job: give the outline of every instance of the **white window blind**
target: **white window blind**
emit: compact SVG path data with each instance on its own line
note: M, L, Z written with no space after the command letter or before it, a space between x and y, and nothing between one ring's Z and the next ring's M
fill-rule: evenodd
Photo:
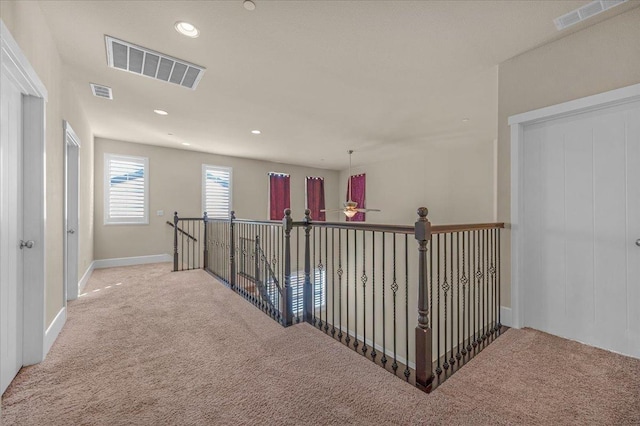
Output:
M228 167L224 167L208 165L203 165L203 209L210 218L229 218L231 209L231 189L232 169Z
M148 158L117 155L111 154L105 154L105 166L104 170L105 180L105 205L104 220L105 224L148 224Z
M304 282L305 278L304 271L292 272L291 278L292 300L292 313L299 315L303 310L303 305L304 301L303 296ZM310 277L312 286L314 289L314 304L315 308L323 308L326 304L326 296L325 292L326 280L326 271L315 268ZM274 305L278 307L279 291L271 279L266 283L268 293L271 300ZM284 282L280 284L284 286Z

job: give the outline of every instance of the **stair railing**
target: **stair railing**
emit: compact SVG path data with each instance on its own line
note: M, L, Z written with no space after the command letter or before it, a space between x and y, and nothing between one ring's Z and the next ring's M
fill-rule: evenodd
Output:
M353 222L313 222L307 209L303 221L293 221L290 209L285 209L283 221L257 221L237 219L233 211L228 219L207 218L183 219L175 215L174 224L184 221L188 231L195 228L190 220L204 222L204 269L284 326L307 322L385 369L428 392L458 369L500 334L500 229L504 227L502 223L432 226L428 219L428 210L423 207L418 210L418 219L413 226L383 225ZM176 260L178 251L174 251L174 270L178 270ZM417 256L411 240L417 241ZM178 243L176 225L174 249Z

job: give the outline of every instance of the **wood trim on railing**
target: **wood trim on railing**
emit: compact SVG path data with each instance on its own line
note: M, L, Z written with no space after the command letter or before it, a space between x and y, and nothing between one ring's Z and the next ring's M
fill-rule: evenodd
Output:
M377 224L358 222L327 222L321 221L315 222L311 221L311 226L321 228L350 229L368 231L388 232L402 234L414 234L414 225L408 225ZM434 234L471 231L488 229L505 228L505 223L481 223L477 224L463 224L441 225L431 225L431 233ZM234 219L234 223L239 223L269 225L281 225L282 221L264 221L245 219ZM303 227L307 225L304 221L295 221L291 223L293 227ZM228 222L228 219L215 219L209 218L208 221L223 221Z
M484 223L480 224L468 224L446 225L436 225L431 227L431 234L449 233L456 232L473 231L478 230L491 229L504 228L506 224L502 223Z
M311 222L312 227L343 229L351 229L369 231L388 232L402 234L414 234L414 226L402 225L372 224L368 223L342 222Z

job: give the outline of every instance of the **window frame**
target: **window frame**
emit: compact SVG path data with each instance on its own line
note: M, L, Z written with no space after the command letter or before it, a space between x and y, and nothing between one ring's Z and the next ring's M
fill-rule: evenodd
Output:
M233 205L232 203L233 199L232 195L233 181L233 171L232 167L207 164L202 163L202 167L201 180L202 184L201 195L202 205L201 203L202 213L207 212L208 218L223 219L229 219L231 215L231 211L233 210ZM229 176L229 188L228 207L228 211L227 216L223 218L210 215L210 212L207 211L206 200L207 183L206 179L207 171L210 169L228 172Z
M145 157L108 153L104 153L104 168L103 172L104 184L104 217L103 219L104 225L149 225L149 158ZM128 161L135 161L143 163L144 191L144 216L140 218L127 217L123 218L111 218L109 213L111 205L110 194L110 165L113 160Z

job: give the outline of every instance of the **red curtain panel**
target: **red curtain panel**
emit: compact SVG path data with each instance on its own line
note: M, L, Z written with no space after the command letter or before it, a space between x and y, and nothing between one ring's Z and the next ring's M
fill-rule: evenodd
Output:
M282 220L284 216L284 211L286 208L290 208L290 176L285 174L271 173L269 174L270 192L270 220Z
M351 176L351 195L352 201L357 202L357 208L365 208L365 185L366 178L365 174L360 174L358 175ZM365 213L361 213L357 213L353 218L347 218L347 221L358 221L365 222ZM347 189L347 202L349 197L348 188Z
M326 217L325 212L322 212L325 208L324 179L321 177L306 177L306 183L307 207L311 212L311 218L315 221L326 221Z

